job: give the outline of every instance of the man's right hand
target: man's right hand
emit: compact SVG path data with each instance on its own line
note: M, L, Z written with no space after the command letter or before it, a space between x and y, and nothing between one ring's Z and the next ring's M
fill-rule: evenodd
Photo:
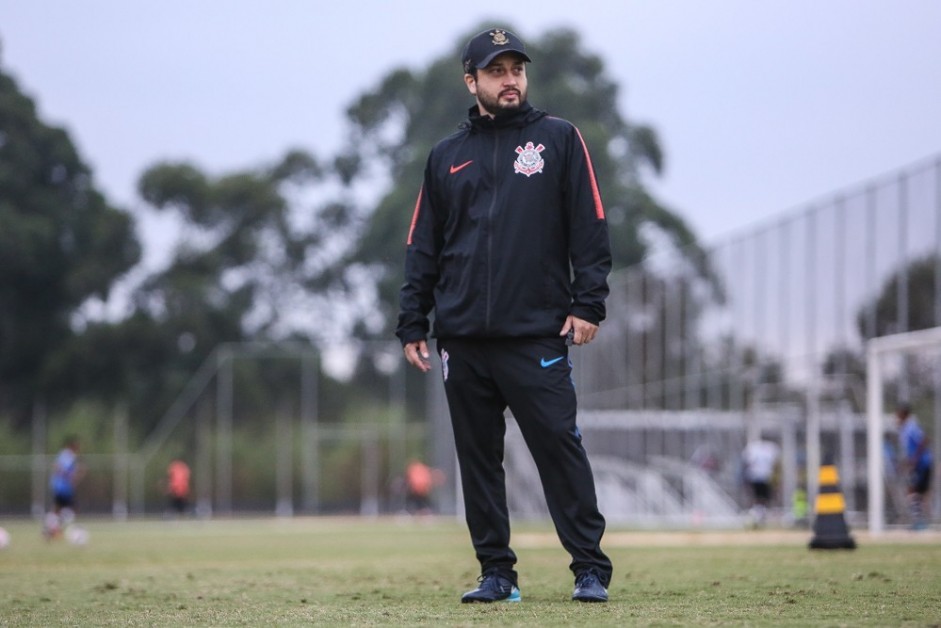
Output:
M404 345L403 349L406 360L411 364L423 372L427 372L431 370L430 355L428 351L426 340L419 340Z

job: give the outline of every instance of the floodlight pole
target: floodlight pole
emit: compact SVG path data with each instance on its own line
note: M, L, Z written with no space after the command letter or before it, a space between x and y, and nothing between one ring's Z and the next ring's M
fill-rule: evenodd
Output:
M309 352L302 355L301 382L301 436L302 440L301 457L303 496L303 508L306 514L317 514L319 509L319 452L320 442L318 432L317 419L319 410L318 403L318 387L319 365Z
M37 401L33 406L32 417L32 472L31 476L32 482L32 494L31 513L34 518L41 520L45 513L47 470L47 459L45 452L47 444L46 421L46 413L45 404Z
M122 403L115 408L114 415L114 465L112 509L113 517L118 520L126 520L128 515L128 409L126 404Z
M869 533L874 536L880 535L884 532L885 518L884 511L885 493L883 481L883 430L882 419L883 395L880 370L881 366L880 353L871 340L867 347L867 403L866 407L867 423L867 437L868 513Z
M217 414L216 421L217 425L216 496L216 507L219 512L225 515L232 515L232 486L233 400L234 356L230 347L226 345L221 347L217 355Z
M808 384L806 390L806 478L808 499L814 504L819 490L819 473L822 461L821 448L820 383L821 367L817 358L817 338L815 333L817 326L817 303L816 292L808 286L805 311L807 328L806 337L808 362ZM806 277L816 277L818 268L816 248L814 244L817 237L815 207L809 207L807 213L807 238L809 249L806 255Z
M278 404L276 418L276 444L277 450L276 469L276 490L277 496L275 514L280 517L288 517L293 516L293 420L290 401L282 395Z
M935 288L934 321L935 325L941 326L941 156L936 161L934 167L935 195L935 217L936 221L935 232ZM941 441L941 378L936 378L934 389L934 413L933 432L936 442ZM941 464L935 463L934 476L932 483L935 488L935 494L934 503L931 511L936 513L941 511L941 490L936 489L941 483Z

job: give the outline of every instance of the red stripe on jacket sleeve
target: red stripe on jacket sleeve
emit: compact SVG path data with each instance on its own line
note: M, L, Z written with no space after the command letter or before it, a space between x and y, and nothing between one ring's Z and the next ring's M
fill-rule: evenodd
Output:
M419 192L411 221L406 244L409 246L413 243L413 235L419 215L419 211L421 203L423 191L423 186Z
M576 132L582 145L583 150L588 169L591 186L595 209L596 217L601 220L605 219L605 214L599 189L588 149L583 137L577 127L575 127Z

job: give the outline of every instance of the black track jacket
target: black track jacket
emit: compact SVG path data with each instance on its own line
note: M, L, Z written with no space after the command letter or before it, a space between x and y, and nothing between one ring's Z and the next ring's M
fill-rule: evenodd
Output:
M426 338L430 310L435 309L434 336L444 338L557 337L569 313L596 324L604 319L611 258L605 214L587 147L579 131L570 122L550 116L525 103L518 111L491 119L480 115L474 106L459 131L439 142L430 153L408 235L404 282L400 294L400 312L396 334L403 344Z

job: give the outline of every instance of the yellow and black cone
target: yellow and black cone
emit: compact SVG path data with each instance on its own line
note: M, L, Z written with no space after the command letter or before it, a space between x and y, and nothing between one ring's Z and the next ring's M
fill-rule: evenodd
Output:
M849 533L845 518L845 502L839 487L839 481L836 466L826 463L820 467L819 478L819 486L815 504L815 519L813 527L814 535L809 544L810 549L856 549L856 543Z

